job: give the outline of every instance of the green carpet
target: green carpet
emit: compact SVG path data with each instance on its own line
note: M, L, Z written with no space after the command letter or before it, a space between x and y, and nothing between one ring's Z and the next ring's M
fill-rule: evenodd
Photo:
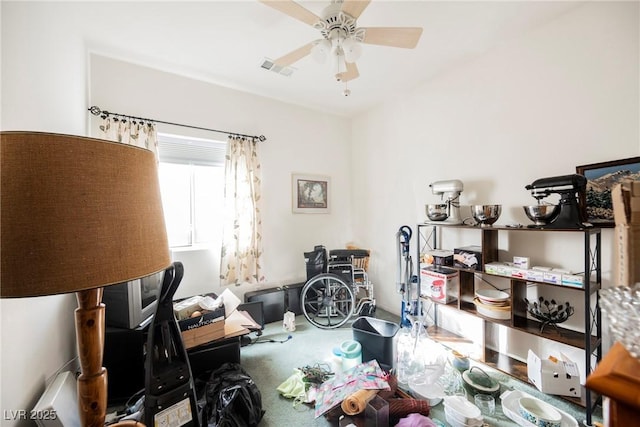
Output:
M241 348L241 364L253 378L261 391L265 415L260 425L277 427L286 426L328 426L332 425L323 417L314 418L314 408L308 405L299 404L294 407L293 400L282 397L275 389L294 373L294 369L321 363L329 363L332 356L332 349L347 340L353 340L352 321L348 322L340 328L329 330L320 329L312 325L302 316L296 316L296 330L292 332L284 331L281 321L266 325L263 335L257 338L252 334L254 343ZM270 342L269 340L279 341L286 340L290 334L292 338L284 342ZM382 319L382 312L378 315Z

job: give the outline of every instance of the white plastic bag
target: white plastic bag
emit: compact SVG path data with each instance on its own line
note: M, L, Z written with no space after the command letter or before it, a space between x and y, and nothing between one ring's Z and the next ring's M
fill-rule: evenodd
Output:
M284 313L283 324L283 329L289 332L292 332L296 330L295 319L295 313L291 312L292 311L288 311Z

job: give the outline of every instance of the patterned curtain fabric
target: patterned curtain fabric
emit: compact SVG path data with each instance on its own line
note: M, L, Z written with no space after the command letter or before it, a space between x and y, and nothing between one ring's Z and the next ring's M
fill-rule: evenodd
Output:
M238 137L230 136L228 142L228 149L225 166L224 217L220 273L221 285L259 284L265 281L261 267L262 249L261 222L259 204L261 193L260 165L257 152L257 144L255 140Z
M158 146L156 126L155 123L132 120L128 120L120 118L108 116L109 117L103 118L103 123L99 126L102 133L102 137L106 139L140 147L151 150L158 158Z

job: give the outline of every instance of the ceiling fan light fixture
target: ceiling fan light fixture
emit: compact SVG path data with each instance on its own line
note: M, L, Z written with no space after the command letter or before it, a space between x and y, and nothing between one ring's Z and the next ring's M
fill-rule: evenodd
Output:
M357 61L360 57L362 53L362 48L361 44L356 41L352 37L345 39L342 43L342 50L343 50L346 62L353 63Z
M343 42L345 39L344 35L340 32L338 31L334 31L336 32L332 32L330 39L333 49L337 49L341 47Z
M311 55L314 60L318 63L322 64L326 62L326 59L332 49L331 42L325 39L322 39L315 44L311 50Z

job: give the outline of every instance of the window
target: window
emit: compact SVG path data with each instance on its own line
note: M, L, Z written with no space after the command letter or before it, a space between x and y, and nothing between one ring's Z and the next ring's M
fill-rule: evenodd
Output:
M222 236L222 224L224 180L224 164L227 142L159 134L158 141L160 186L170 247L211 246L220 248Z

